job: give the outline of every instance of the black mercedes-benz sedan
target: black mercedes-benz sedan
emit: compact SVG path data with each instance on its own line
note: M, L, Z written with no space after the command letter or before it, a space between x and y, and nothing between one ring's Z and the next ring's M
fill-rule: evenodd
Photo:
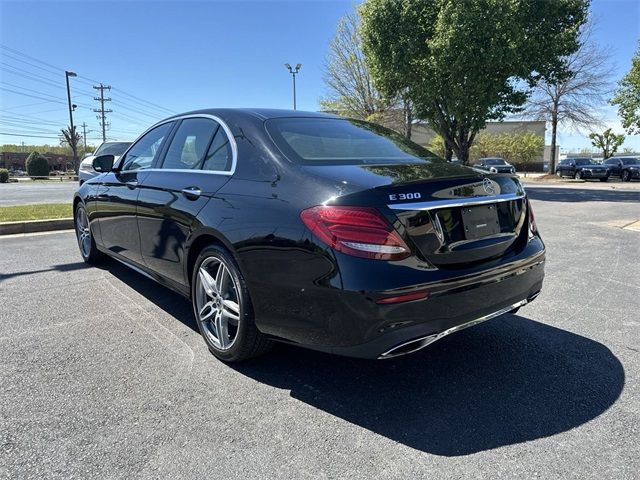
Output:
M389 358L413 352L450 333L517 309L536 297L542 288L545 252L526 193L515 175L491 174L448 163L392 131L373 124L316 113L277 110L217 109L198 111L168 118L143 133L115 163L111 155L95 157L94 168L102 173L81 186L74 198L75 225L82 258L91 264L108 255L191 299L200 331L213 355L225 361L239 361L266 351L274 339L330 353L369 358Z

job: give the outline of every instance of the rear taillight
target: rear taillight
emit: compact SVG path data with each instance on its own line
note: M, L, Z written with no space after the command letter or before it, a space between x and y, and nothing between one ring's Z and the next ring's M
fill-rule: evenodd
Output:
M532 208L531 203L527 198L527 206L529 218L529 227L530 231L532 234L536 234L538 230L537 227L535 220L534 214Z
M316 206L301 212L300 217L305 224L316 236L333 249L349 255L382 260L400 260L410 256L410 251L406 244L394 229L376 209L364 207L324 206Z

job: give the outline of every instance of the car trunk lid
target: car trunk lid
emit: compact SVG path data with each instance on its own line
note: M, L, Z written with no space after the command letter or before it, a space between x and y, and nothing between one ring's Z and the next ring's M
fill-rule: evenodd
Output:
M526 221L526 200L523 188L517 178L507 175L491 175L466 167L439 162L430 164L366 165L307 167L312 173L331 178L345 185L344 194L329 201L330 204L375 206L382 212L403 237L413 244L416 255L437 267L454 268L474 262L488 261L518 247L518 239L522 237L522 228Z

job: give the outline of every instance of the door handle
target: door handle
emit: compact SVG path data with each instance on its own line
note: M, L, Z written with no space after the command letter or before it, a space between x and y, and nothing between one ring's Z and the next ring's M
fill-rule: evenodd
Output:
M128 188L133 189L137 188L138 184L138 181L136 180L131 180L133 181L129 181L125 182L125 184Z
M200 197L202 192L201 191L198 187L188 187L181 190L182 194L186 197L191 200L194 200Z

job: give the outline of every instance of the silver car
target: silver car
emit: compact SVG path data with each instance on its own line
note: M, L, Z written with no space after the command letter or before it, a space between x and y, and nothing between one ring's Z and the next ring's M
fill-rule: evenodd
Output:
M83 159L80 164L78 174L79 184L81 185L86 181L98 175L98 173L93 168L93 162L94 158L100 155L114 155L116 160L124 153L131 144L131 142L103 142L93 154L90 154Z

